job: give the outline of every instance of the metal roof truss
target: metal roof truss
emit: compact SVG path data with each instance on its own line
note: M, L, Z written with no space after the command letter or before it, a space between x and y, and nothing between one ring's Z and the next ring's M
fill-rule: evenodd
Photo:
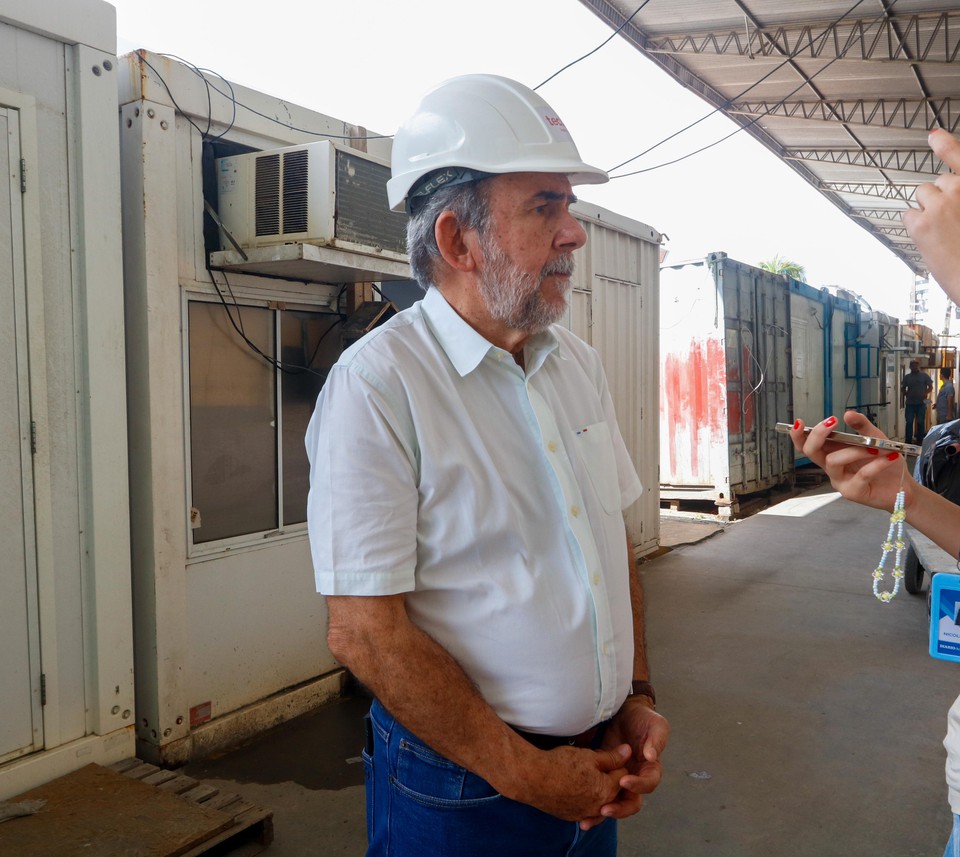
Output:
M922 260L900 224L900 212L911 203L917 186L947 169L925 144L928 129L960 129L960 3L925 0L861 0L854 4L823 0L688 0L580 0L638 50L765 145L918 273L924 273Z

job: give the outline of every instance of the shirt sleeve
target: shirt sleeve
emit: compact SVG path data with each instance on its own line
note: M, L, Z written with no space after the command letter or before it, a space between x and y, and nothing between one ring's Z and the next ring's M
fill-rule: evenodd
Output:
M310 467L310 484L307 513L309 536L317 589L323 595L391 595L413 590L415 583L418 496L417 453L413 425L408 411L378 378L350 364L333 368L323 388L305 438Z

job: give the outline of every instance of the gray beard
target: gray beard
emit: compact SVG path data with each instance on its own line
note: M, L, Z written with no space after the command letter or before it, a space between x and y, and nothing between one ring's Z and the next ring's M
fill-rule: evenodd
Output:
M511 261L501 248L484 241L484 267L480 276L479 289L488 311L495 320L531 335L545 331L552 324L560 320L566 312L567 302L552 304L546 301L540 291L545 277L557 274L572 274L575 265L572 254L566 253L543 268L538 278L522 270ZM564 292L569 291L569 281L564 286Z

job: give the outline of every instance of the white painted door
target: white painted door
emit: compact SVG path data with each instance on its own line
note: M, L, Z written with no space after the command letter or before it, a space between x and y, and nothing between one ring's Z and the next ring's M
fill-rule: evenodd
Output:
M0 763L42 748L41 670L39 660L39 631L32 470L32 451L27 358L26 294L18 111L0 106L0 263L0 665Z

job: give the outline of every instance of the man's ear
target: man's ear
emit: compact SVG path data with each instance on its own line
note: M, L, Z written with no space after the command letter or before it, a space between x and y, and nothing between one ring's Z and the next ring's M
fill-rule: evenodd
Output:
M442 258L455 270L465 272L475 270L477 261L476 254L477 243L476 234L473 230L465 232L454 213L448 210L442 212L436 220L434 229L436 242Z

